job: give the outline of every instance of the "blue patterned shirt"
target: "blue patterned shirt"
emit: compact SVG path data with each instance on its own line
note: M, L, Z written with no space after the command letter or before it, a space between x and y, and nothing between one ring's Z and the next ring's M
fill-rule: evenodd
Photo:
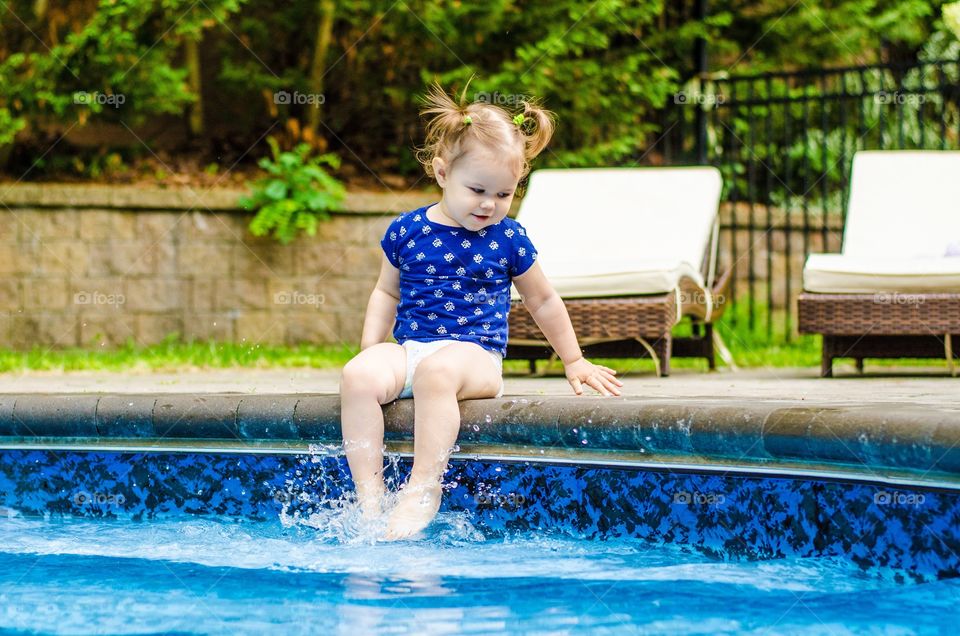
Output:
M478 231L435 223L425 216L429 205L400 215L391 223L380 243L389 261L400 270L400 295L393 334L399 344L407 340L424 341L453 339L471 342L506 356L511 279L526 272L538 256L523 226L509 217Z

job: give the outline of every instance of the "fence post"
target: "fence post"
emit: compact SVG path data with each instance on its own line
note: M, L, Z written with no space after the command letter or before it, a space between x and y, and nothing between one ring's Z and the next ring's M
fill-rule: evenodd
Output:
M707 164L707 150L706 146L707 132L707 118L702 104L694 103L696 110L696 149L697 163L701 165ZM707 46L705 37L700 36L695 40L694 51L694 65L699 82L703 82L707 76ZM707 0L696 0L695 15L696 20L702 24L705 20L707 9ZM701 95L703 90L701 83Z

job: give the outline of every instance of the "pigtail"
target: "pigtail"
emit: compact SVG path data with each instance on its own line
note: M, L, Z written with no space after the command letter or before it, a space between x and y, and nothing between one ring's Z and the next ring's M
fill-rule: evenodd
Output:
M541 153L548 144L552 137L555 129L555 119L556 115L552 112L541 107L538 103L530 101L523 101L523 123L521 127L521 133L525 139L525 160L530 161Z
M467 90L466 85L458 103L438 85L434 83L423 100L424 104L420 114L428 119L425 132L425 145L416 149L416 156L430 178L434 178L432 163L433 158L441 153L441 149L453 146L466 131L467 126L471 125L470 108L466 100Z

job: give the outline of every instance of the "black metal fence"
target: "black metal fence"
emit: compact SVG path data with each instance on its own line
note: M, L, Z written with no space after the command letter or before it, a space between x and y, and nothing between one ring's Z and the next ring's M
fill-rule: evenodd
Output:
M707 76L692 80L665 111L662 132L651 153L669 164L708 164L718 166L724 177L724 202L721 213L726 264L735 268L729 301L747 303L748 326L789 340L795 332L793 303L802 283L802 263L810 252L840 251L853 153L862 149L960 149L960 58L907 65L880 65L723 77Z

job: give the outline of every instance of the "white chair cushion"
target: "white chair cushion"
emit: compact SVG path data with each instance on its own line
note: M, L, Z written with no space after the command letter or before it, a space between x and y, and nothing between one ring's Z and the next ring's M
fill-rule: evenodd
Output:
M851 187L842 253L850 257L923 258L944 256L950 244L960 241L960 151L862 151L855 154L852 168Z
M826 293L871 293L882 292L915 293L960 292L960 258L945 257L952 245L960 241L960 151L860 151L854 156L851 180L851 191L841 254L811 254L803 271L803 286L806 291Z
M547 277L563 298L618 296L664 293L676 288L681 277L688 276L701 284L700 264L709 246L713 224L717 216L722 183L719 171L712 167L677 168L618 168L537 170L533 174L516 219L526 228L538 252L538 261ZM520 297L513 287L512 299Z
M854 257L838 254L810 254L803 271L803 286L806 291L825 293L873 293L882 292L905 293L960 293L960 258L955 257L903 258L877 257Z
M570 261L556 262L543 257L548 264L540 263L545 269L549 267L551 284L562 298L586 298L651 294L660 294L673 290L682 277L688 277L703 286L702 274L685 263L674 261L644 261L631 268L623 266L620 262L602 260L592 261L588 264Z

